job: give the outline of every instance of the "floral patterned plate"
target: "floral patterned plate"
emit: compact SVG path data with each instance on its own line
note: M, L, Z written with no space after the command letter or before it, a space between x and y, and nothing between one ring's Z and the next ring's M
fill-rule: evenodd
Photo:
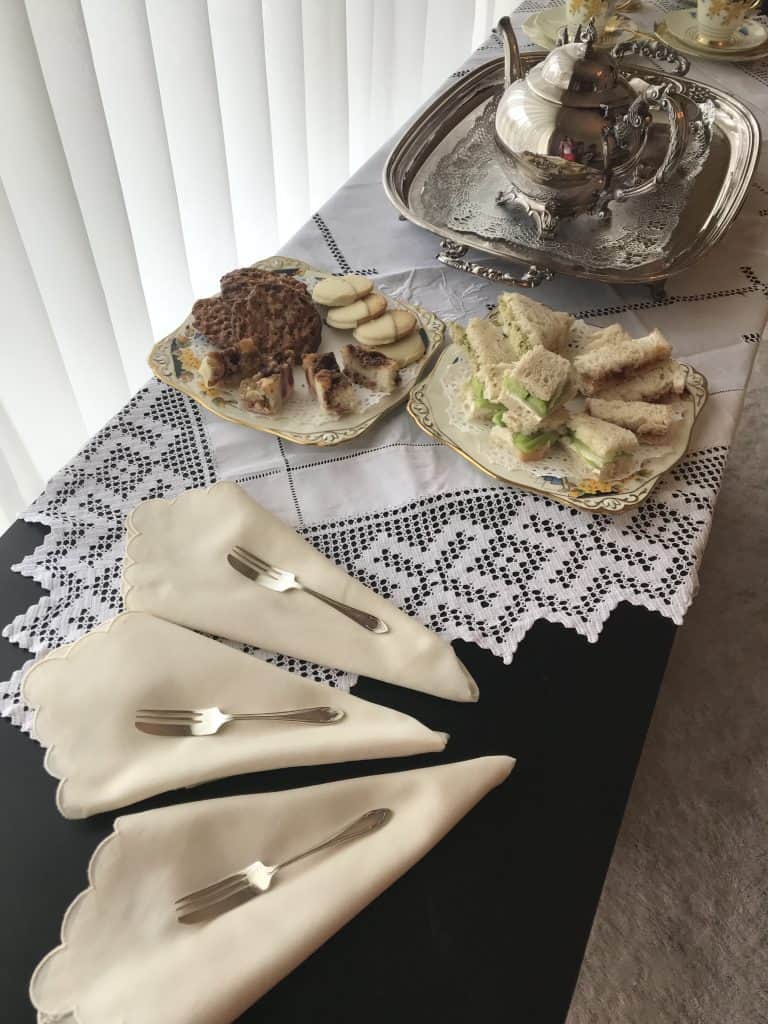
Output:
M404 402L413 384L422 377L444 338L444 324L433 314L419 307L390 299L390 304L408 309L416 316L426 352L422 359L401 371L401 384L389 395L356 387L360 406L357 412L337 419L325 414L308 391L301 368L294 369L295 384L294 391L279 414L266 415L240 408L237 387L204 388L196 370L202 356L210 347L204 336L194 332L190 318L153 347L148 360L150 368L159 379L183 392L214 414L239 425L275 435L300 445L333 446L360 436L379 420ZM294 275L305 282L310 291L319 280L332 275L292 258L274 257L253 265L277 273ZM320 351L334 351L352 340L350 332L336 330L323 323Z
M708 396L706 379L689 366L686 391L679 401L680 421L674 426L669 445L642 447L644 460L639 472L624 480L603 483L566 475L574 461L563 451L534 463L523 464L511 452L495 443L490 436L490 425L468 422L461 409L463 388L473 373L460 347L452 343L443 350L429 375L412 389L408 407L409 414L425 432L453 450L495 480L547 497L564 505L591 512L618 513L634 508L647 499L661 475L677 463L687 451L694 424Z

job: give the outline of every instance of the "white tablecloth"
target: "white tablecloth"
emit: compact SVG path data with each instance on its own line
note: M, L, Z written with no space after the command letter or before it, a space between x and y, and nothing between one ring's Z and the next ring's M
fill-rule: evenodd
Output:
M72 463L56 476L24 517L51 525L51 535L17 568L51 590L51 595L17 617L3 633L35 654L74 638L120 609L116 578L125 512L140 500L225 478L240 481L259 502L292 524L327 555L439 633L475 642L509 661L528 628L540 618L563 623L595 641L610 611L623 600L658 611L679 623L693 598L721 476L755 353L768 313L768 176L763 163L735 227L715 250L688 272L669 281L667 298L654 300L647 288L611 286L560 277L536 290L533 297L601 326L618 320L636 337L658 326L674 344L676 352L707 375L712 396L696 429L691 454L667 475L641 509L615 517L589 515L495 483L420 431L402 410L354 443L331 449L296 448L273 437L238 428L203 411L181 395L153 381ZM482 315L495 303L500 287L443 267L435 261L438 239L399 218L385 197L380 178L388 147L372 157L282 251L328 271L369 273L384 292L418 302L450 320ZM768 64L735 66L696 62L689 74L732 92L750 104L764 125L768 119ZM0 711L27 729L30 719L18 698L19 673L6 686ZM500 55L495 36L472 56L466 67ZM337 673L302 667L325 682L350 683ZM514 16L517 23L544 3L527 0ZM647 24L662 10L653 4L636 19ZM292 666L291 660L267 655L278 664Z

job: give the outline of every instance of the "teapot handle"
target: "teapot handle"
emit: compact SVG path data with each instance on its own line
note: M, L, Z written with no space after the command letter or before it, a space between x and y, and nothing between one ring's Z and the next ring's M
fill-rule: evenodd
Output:
M679 164L687 144L689 131L687 118L679 97L681 89L678 83L673 82L660 85L650 86L632 105L628 112L608 130L618 138L632 128L641 127L653 106L666 112L669 125L669 142L665 156L655 173L650 177L626 188L607 188L599 196L593 211L600 217L606 217L608 205L613 201L621 202L653 191L668 180Z
M633 39L620 42L612 48L611 54L615 59L619 60L628 54L634 54L661 61L666 61L674 65L677 75L683 76L687 74L690 68L690 61L681 53L658 40Z
M523 69L515 33L509 16L504 16L498 21L497 30L502 39L504 51L504 84L505 88L509 87L513 82L523 78Z

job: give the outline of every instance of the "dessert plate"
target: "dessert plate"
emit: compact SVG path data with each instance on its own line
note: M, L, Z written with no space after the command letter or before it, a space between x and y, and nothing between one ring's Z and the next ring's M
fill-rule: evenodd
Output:
M183 392L214 414L233 423L271 434L300 445L333 446L359 437L379 420L405 401L411 387L422 376L443 340L444 325L434 314L419 307L389 298L390 306L408 309L416 316L425 351L423 358L400 371L401 382L392 393L386 394L355 386L360 408L355 412L335 419L323 411L307 389L303 369L294 367L294 390L279 413L268 415L244 409L239 404L238 386L219 386L209 389L205 387L196 371L202 356L211 348L204 336L196 332L191 324L191 315L175 330L153 346L148 360L151 370L159 379ZM277 273L294 275L303 281L311 292L316 282L331 275L290 257L274 257L253 264L258 268ZM323 322L320 352L334 351L353 341L350 331L336 330Z
M717 62L744 63L768 59L768 40L760 46L747 50L722 52L719 48L707 47L695 47L684 42L670 31L666 20L662 20L654 24L654 33L657 38L689 57L698 58Z
M640 472L624 480L604 483L567 478L561 468L568 458L546 458L536 463L523 463L491 439L489 424L469 423L460 411L461 390L473 373L460 347L453 343L444 348L428 376L413 388L407 410L422 430L454 451L493 479L548 498L567 506L591 512L618 513L633 509L647 499L662 474L674 466L687 452L694 424L708 397L707 384L703 376L689 365L686 390L679 400L680 419L669 443L655 450L644 445L645 460Z
M522 23L522 30L532 41L549 50L555 46L556 36L565 23L565 6L561 5L533 13ZM638 30L636 23L631 19L622 15L615 15L608 21L604 35L597 45L604 48L612 47L618 43L633 38Z
M708 56L714 54L741 54L763 47L768 41L768 29L757 20L751 19L744 22L729 41L719 44L710 44L700 41L696 10L692 9L670 11L666 18L667 31L679 42L683 43L699 54Z

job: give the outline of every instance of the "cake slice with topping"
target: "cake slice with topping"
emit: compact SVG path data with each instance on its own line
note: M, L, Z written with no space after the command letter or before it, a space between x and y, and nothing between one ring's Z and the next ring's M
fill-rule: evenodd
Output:
M302 360L302 367L305 372L308 387L313 393L315 388L315 376L318 371L323 370L327 370L333 372L338 372L340 368L337 361L335 353L331 352L320 353L316 352L306 354Z
M333 416L338 417L348 414L357 410L358 404L351 381L341 372L322 368L314 373L314 393L323 410Z
M242 407L251 411L263 414L272 415L281 411L286 400L293 390L293 374L291 364L286 362L267 373L246 378L241 381L239 389L240 403Z
M340 349L340 356L343 369L347 376L355 383L369 389L390 394L400 382L399 363L381 352L369 351L358 345L346 344Z

